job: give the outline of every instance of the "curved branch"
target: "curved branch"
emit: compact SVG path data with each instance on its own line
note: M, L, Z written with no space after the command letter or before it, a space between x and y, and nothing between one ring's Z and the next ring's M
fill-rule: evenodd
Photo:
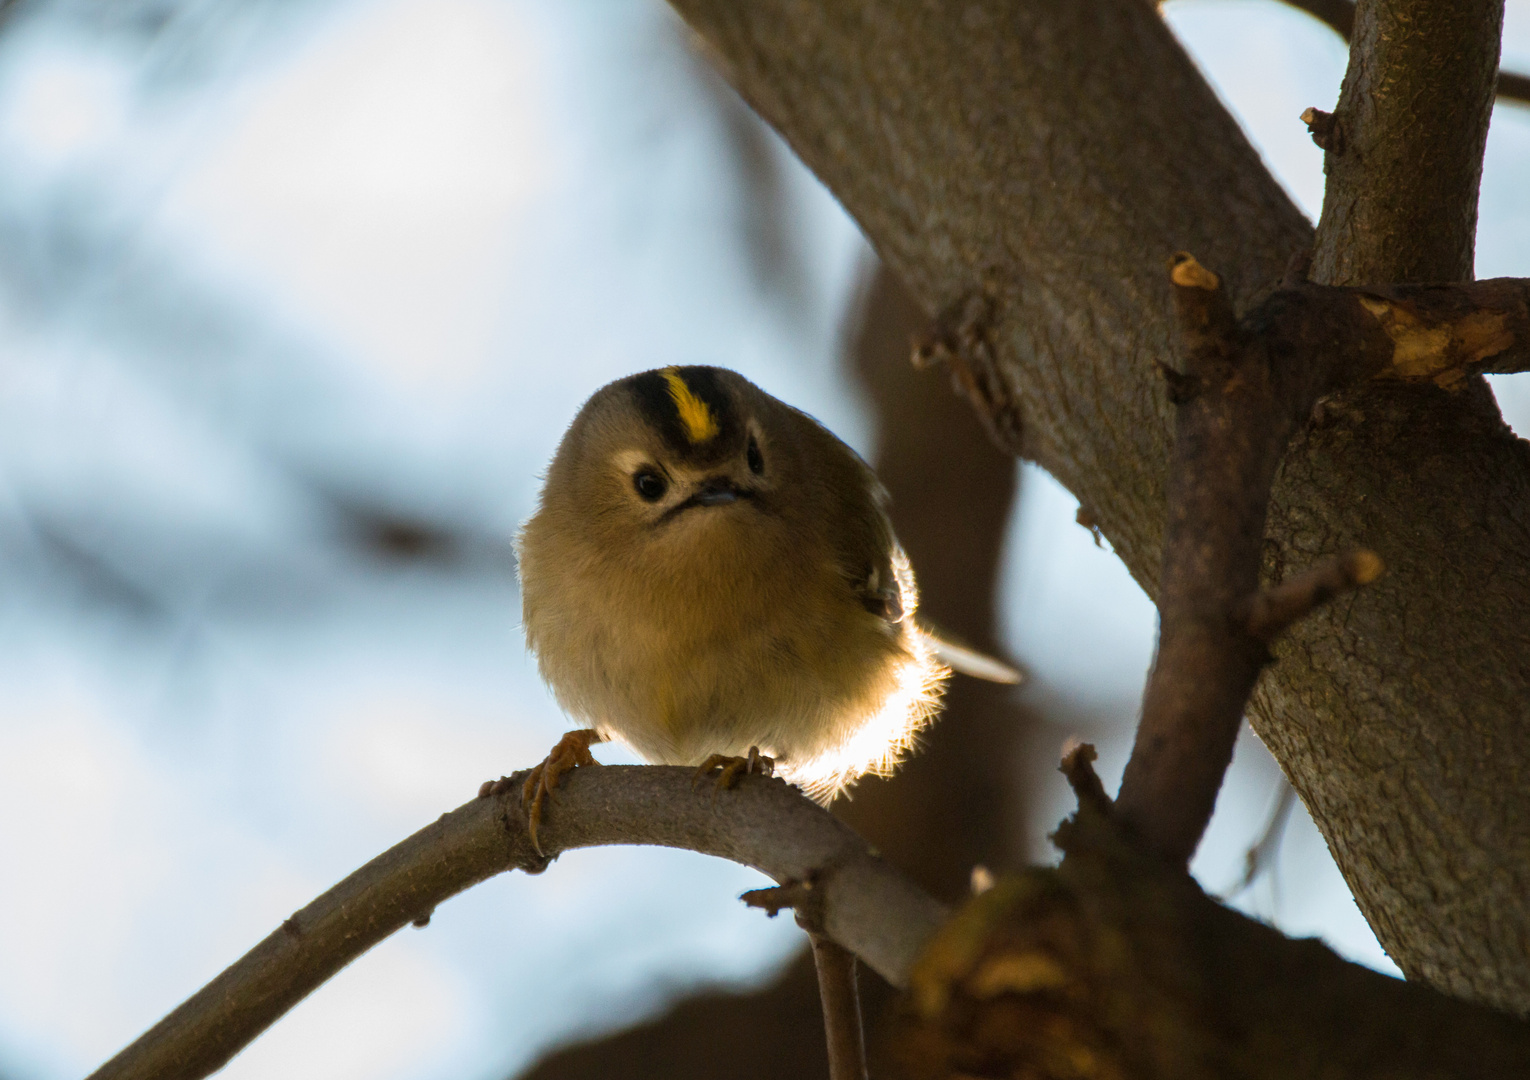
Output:
M97 1071L90 1080L191 1080L211 1074L320 984L374 945L409 923L421 923L447 898L507 869L541 872L563 850L617 844L642 844L684 848L746 864L782 882L811 882L824 932L896 985L905 984L916 952L944 920L948 910L877 857L853 831L783 781L746 776L735 790L717 796L711 786L692 791L693 770L678 767L612 766L579 769L565 779L538 832L546 858L532 847L518 803L505 797L478 798L442 817L361 868L294 915L267 938Z

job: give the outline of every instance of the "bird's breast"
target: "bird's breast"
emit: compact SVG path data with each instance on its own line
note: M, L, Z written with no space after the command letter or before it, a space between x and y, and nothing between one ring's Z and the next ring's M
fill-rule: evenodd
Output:
M830 554L800 543L790 558L773 557L768 545L735 542L696 546L684 560L656 560L647 566L573 559L547 569L562 579L555 588L557 603L527 603L526 628L546 678L562 704L655 762L697 763L711 753L745 753L753 744L778 755L802 754L831 733L840 718L873 698L900 641L856 599Z

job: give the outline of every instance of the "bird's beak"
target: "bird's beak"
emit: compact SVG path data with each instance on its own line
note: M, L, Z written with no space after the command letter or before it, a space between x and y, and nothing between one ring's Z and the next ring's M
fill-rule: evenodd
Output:
M710 477L703 481L689 501L695 505L706 506L715 506L733 502L740 498L740 492L727 477Z

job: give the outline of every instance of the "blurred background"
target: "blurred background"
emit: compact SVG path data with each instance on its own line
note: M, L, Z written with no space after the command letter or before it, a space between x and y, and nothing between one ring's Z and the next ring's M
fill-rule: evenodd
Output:
M877 266L853 221L698 58L681 23L657 0L9 0L0 22L0 1079L59 1080L92 1070L322 890L500 774L535 763L567 726L522 650L512 539L564 426L588 394L609 379L670 362L725 364L822 420L882 468L935 618L1023 663L1034 677L1018 692L962 687L908 778L867 784L843 812L932 888L954 896L973 861L1052 860L1045 835L1071 804L1054 764L1067 737L1096 741L1107 786L1119 780L1153 643L1155 611L1115 558L1073 519L1078 504L1045 474L998 457L938 372L914 375L905 356L922 317ZM397 934L304 1002L224 1071L239 1078L506 1079L554 1051L647 1021L647 1040L701 987L763 1015L799 970L800 930L737 903L755 873L687 853L619 848L566 855L544 876L503 875L440 908L428 928ZM1322 162L1297 114L1335 102L1347 50L1327 27L1271 0L1171 0L1164 14L1299 204L1316 217ZM1205 886L1294 935L1319 935L1349 958L1392 972L1300 805L1271 845L1266 873L1240 890L1245 856L1280 800L1279 769L1246 733L1195 871ZM1499 105L1489 143L1478 250L1479 277L1530 273L1530 108ZM1503 66L1530 72L1530 0L1510 0ZM1530 392L1515 376L1494 382L1511 424L1530 431ZM583 1049L544 1061L540 1075L572 1075Z

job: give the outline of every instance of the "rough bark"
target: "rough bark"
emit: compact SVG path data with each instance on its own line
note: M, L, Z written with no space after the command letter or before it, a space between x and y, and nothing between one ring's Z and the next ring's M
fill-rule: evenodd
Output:
M1333 850L1378 938L1411 978L1522 1011L1530 1007L1530 942L1524 898L1530 885L1530 801L1525 783L1530 627L1518 610L1528 588L1525 445L1506 432L1486 385L1473 377L1450 392L1387 386L1333 400L1285 462L1271 514L1271 562L1300 565L1339 535L1365 538L1392 570L1374 591L1299 625L1278 652L1284 666L1312 670L1314 681L1267 680L1252 713L1256 729L1281 759ZM1504 8L1499 0L1367 2L1358 5L1349 67L1334 118L1337 136L1325 153L1325 203L1314 246L1312 280L1336 286L1471 279L1478 191ZM1451 638L1468 621L1481 629L1472 640Z
M1156 592L1170 423L1168 401L1152 365L1170 358L1171 305L1162 267L1170 252L1188 249L1219 272L1240 311L1280 277L1285 261L1313 235L1152 9L1138 0L940 3L673 0L731 80L841 199L886 259L944 325L982 408L1012 448L1042 463L1075 494L1149 593ZM1523 729L1530 702L1530 461L1475 382L1462 391L1373 389L1328 411L1289 451L1268 517L1267 570L1303 566L1348 547L1374 548L1393 572L1308 625L1264 680L1256 724L1313 811L1370 922L1406 972L1463 994L1518 1009L1530 1008L1530 789Z
M1348 42L1351 37L1356 15L1356 5L1354 0L1284 0L1290 6L1306 12L1326 24ZM1530 77L1514 72L1499 71L1496 94L1497 102L1521 105L1530 104Z
M1333 116L1335 144L1325 152L1325 194L1312 265L1312 280L1334 285L1368 285L1389 282L1451 282L1471 279L1482 162L1497 75L1504 0L1365 0L1357 6L1348 71Z

